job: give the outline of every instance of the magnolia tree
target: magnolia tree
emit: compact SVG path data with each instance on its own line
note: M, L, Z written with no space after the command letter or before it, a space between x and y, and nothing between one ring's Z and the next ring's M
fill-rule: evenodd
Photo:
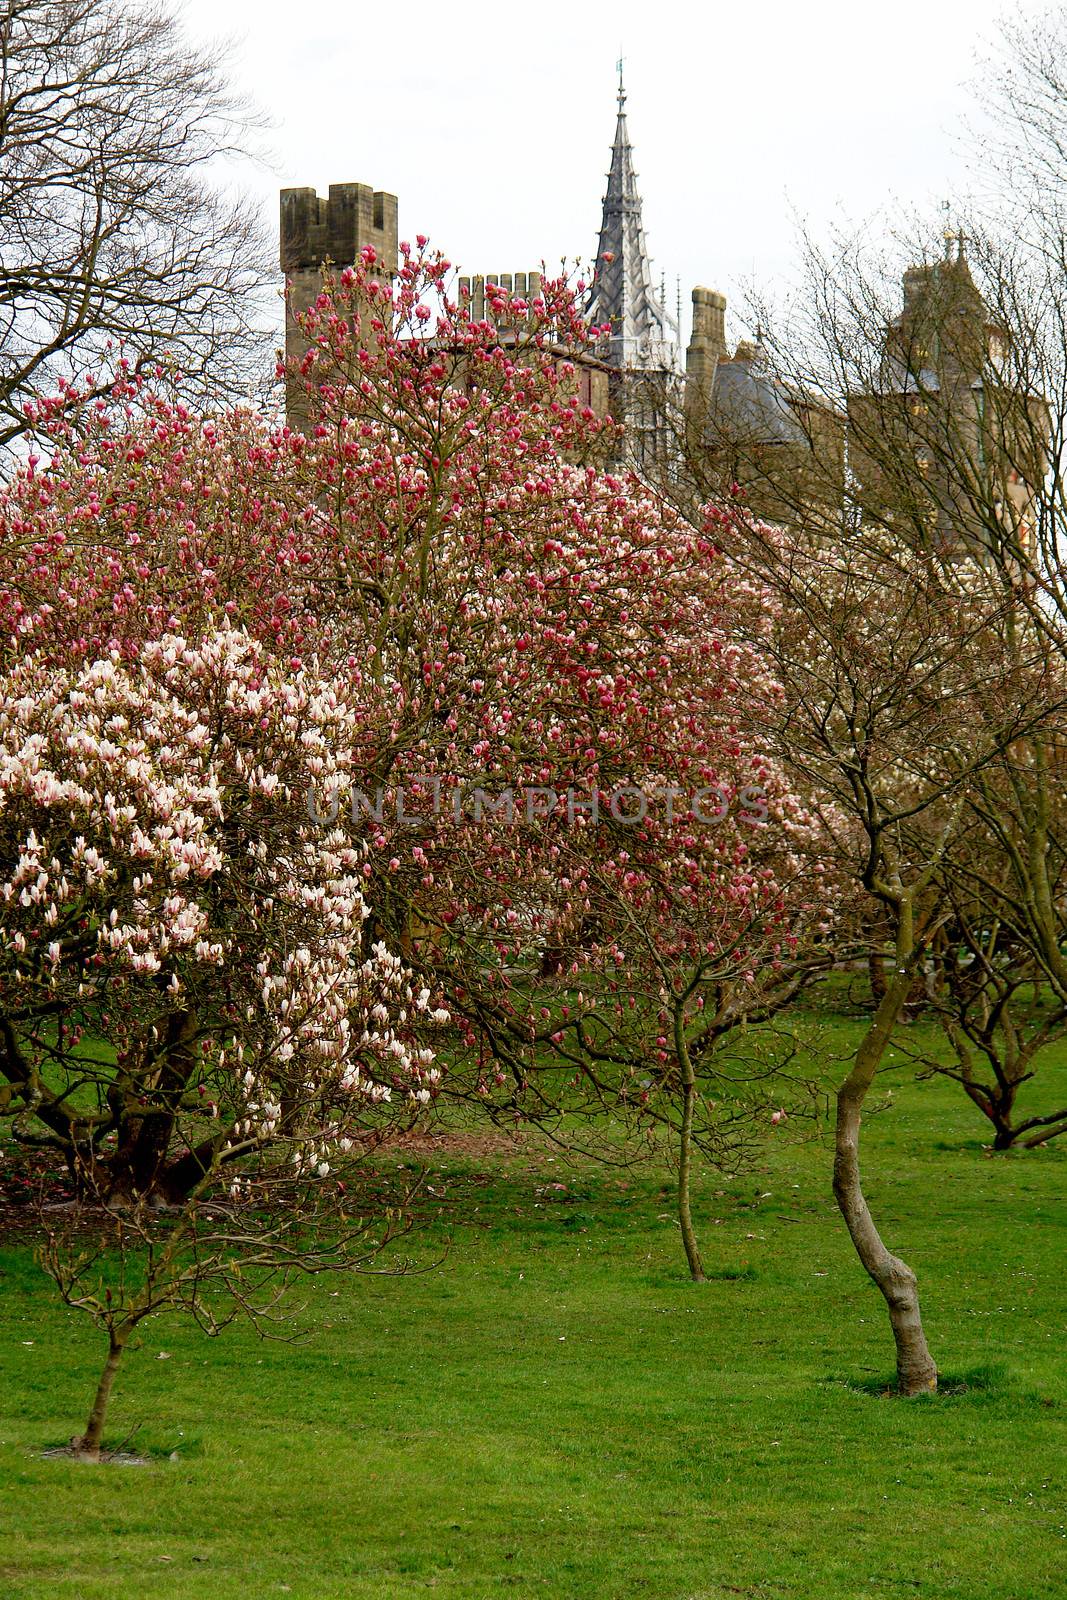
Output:
M499 888L488 936L496 960L491 991L465 972L479 957L479 943L452 942L457 1014L467 1017L472 1048L488 1035L493 1049L480 1052L477 1091L493 1114L556 1117L566 1109L573 1141L575 1111L624 1107L639 1125L665 1130L677 1162L679 1224L691 1275L704 1277L691 1211L690 1176L694 1146L724 1166L742 1161L762 1122L779 1123L783 1114L780 1051L751 1040L730 1052L736 1030L780 1011L827 959L823 943L835 911L832 882L810 850L818 829L767 752L738 734L739 707L758 679L766 695L775 692L757 653L729 642L730 604L713 605L722 565L710 549L703 567L688 567L677 594L669 582L652 581L660 618L672 618L641 671L618 678L613 668L585 677L595 709L590 748L569 750L560 726L551 724L546 765L539 771L544 812L511 819L509 833L498 835L484 871ZM613 700L611 724L600 723L602 694L612 696L624 682L628 691ZM685 545L659 519L659 540L681 552Z
M52 1237L43 1257L69 1303L87 1309L108 1332L109 1356L80 1448L98 1455L111 1382L134 1328L159 1307L186 1305L212 1327L214 1292L227 1287L255 1314L258 1277L362 1259L353 1228L303 1251L292 1237L302 1219L345 1209L330 1168L377 1134L386 1119L427 1102L439 1077L425 1036L448 1017L412 986L400 959L366 937L367 849L338 827L325 830L311 823L302 800L310 783L345 785L362 713L346 683L308 666L283 668L245 633L223 628L190 640L174 634L143 643L128 663L118 654L64 667L31 650L8 669L0 712L0 802L4 915L0 946L0 1065L15 1136L62 1153L83 1203L102 1204L119 1217L118 1243L145 1244L149 1210L170 1208L165 1236L119 1284L87 1281L88 1257Z
M589 1092L592 1108L623 1104L640 1125L657 1126L667 1134L676 1161L678 1220L691 1277L701 1282L704 1270L691 1210L690 1183L694 1149L731 1169L742 1163L759 1131L778 1125L786 1115L783 1099L797 1091L784 1072L792 1050L778 1038L748 1035L745 1025L767 1021L788 1005L827 960L821 944L833 918L828 887L807 852L809 821L782 776L751 756L733 762L725 740L714 763L705 750L695 788L641 774L641 780L600 795L605 814L599 826L574 833L560 845L561 864L580 923L580 936L554 951L560 964L532 988L515 982L508 1000L529 1028L529 1089L546 1099L536 1068L537 1052L550 1044Z
M104 400L70 385L41 406L41 429L48 434L48 456L32 455L0 492L0 627L6 652L35 651L54 661L91 660L116 650L124 660L135 656L141 642L173 631L200 633L223 622L245 627L284 664L312 637L323 597L313 578L329 573L323 524L295 471L300 441L243 411L206 419L152 389L140 378L125 376Z
M583 329L565 285L546 285L534 304L493 297L494 324L476 323L447 297L447 264L418 246L387 287L369 257L329 287L307 322L308 433L270 428L247 414L202 421L129 379L109 404L68 391L45 410L53 458L28 462L0 497L0 609L9 659L4 699L21 763L25 741L44 737L40 794L13 768L10 826L12 1016L1 1065L19 1132L61 1149L83 1191L141 1219L156 1201L197 1213L257 1164L283 1156L296 1180L335 1158L313 1145L359 1139L302 1066L312 1043L271 1034L276 1019L325 1014L318 997L334 983L353 1080L341 1073L336 1094L376 1132L395 1104L418 1105L435 1089L416 1037L432 994L456 1020L447 1055L456 1091L491 1106L499 1089L522 1097L538 1060L558 1060L599 992L606 1006L581 1033L579 1082L605 1082L598 1017L616 1003L635 1018L615 1088L679 1110L680 1151L702 1118L712 1149L717 1109L683 1082L720 1034L789 991L791 959L815 926L794 853L809 824L764 745L742 730L748 668L727 649L737 608L715 541L657 505L634 481L602 470L613 430L581 402ZM205 877L159 866L150 776L189 783L158 827L215 864ZM624 834L611 806L620 785L683 788L671 821ZM696 831L698 790L722 784L735 817L720 833ZM746 836L747 789L764 782L777 825ZM402 956L416 997L372 990L394 966L381 947ZM77 718L118 695L80 758ZM32 699L63 732L18 731ZM663 1048L665 1022L680 1005L685 1049ZM105 874L88 884L73 857L95 850ZM336 883L353 925L343 938L332 927ZM606 807L608 826L580 829L593 801ZM218 656L220 625L245 631ZM170 916L195 929L187 946L176 940ZM88 798L50 800L76 781Z
M448 266L421 242L404 256L396 286L382 285L372 250L339 278L327 277L319 303L304 320L308 480L332 525L339 559L336 603L375 647L366 669L390 689L394 722L359 802L376 848L375 912L414 964L445 989L463 1045L447 1084L499 1115L552 1115L560 1100L543 1086L568 1065L596 1107L619 1097L670 1123L678 1136L680 1213L692 1272L702 1273L689 1219L688 1168L694 1127L721 1158L738 1143L760 1105L695 1093L717 1041L746 1019L777 1009L798 987L800 945L826 916L826 888L818 916L795 848L806 827L801 807L762 746L739 736L739 708L765 664L731 645L732 595L719 549L634 480L594 465L614 446L614 427L581 403L582 364L593 352L564 285L546 284L533 304L491 291L492 322L475 322L447 296Z

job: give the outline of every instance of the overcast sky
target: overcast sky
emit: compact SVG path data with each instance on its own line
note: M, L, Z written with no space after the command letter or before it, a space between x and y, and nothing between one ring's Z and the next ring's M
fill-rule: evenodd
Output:
M736 0L730 4L616 0L615 6L542 3L443 6L422 0L370 8L354 0L186 0L187 27L199 42L233 38L233 76L275 124L266 136L274 170L249 171L242 180L257 190L275 230L278 187L359 180L399 195L401 237L424 232L466 271L503 273L593 254L615 116L615 61L624 54L629 120L655 271L666 273L671 301L680 274L685 304L695 283L734 293L746 279L771 284L788 276L798 213L820 232L841 212L857 220L892 202L933 208L965 181L960 125L973 103L974 58L993 37L1004 0Z

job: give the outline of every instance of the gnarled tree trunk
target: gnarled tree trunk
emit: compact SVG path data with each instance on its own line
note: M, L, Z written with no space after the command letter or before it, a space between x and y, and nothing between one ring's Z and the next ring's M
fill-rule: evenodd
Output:
M878 1233L862 1190L859 1160L859 1139L863 1104L882 1056L907 1001L912 985L911 973L898 971L879 1005L875 1017L856 1054L854 1064L837 1095L833 1192L862 1264L885 1299L896 1346L898 1385L903 1394L912 1395L937 1388L937 1369L928 1348L922 1325L916 1277L911 1268L888 1250Z

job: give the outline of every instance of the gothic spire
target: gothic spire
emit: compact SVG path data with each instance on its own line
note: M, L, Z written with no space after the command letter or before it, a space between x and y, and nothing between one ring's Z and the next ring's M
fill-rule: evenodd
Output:
M617 122L602 216L596 263L596 277L589 305L591 319L596 324L611 323L607 360L610 364L627 370L676 371L680 366L678 326L654 288L649 255L643 226L642 208L626 119L626 96L620 59Z

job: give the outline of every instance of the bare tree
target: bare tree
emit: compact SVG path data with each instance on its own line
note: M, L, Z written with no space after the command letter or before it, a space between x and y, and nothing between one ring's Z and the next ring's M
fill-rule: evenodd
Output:
M983 63L978 89L984 113L993 123L993 138L982 139L982 164L1012 189L1023 190L1027 210L1036 199L1041 215L1063 200L1067 163L1067 68L1064 63L1067 44L1067 5L1054 4L1039 12L1006 16L1001 23L997 44Z
M90 369L105 384L109 367L123 358L134 368L161 362L184 372L195 385L226 396L244 387L259 330L268 254L252 204L228 199L211 182L207 169L214 157L234 153L254 121L244 103L230 92L216 55L190 47L165 0L130 7L119 0L0 0L0 445L9 445L28 428L27 405L55 390L59 380L84 380Z
M948 852L939 872L952 913L934 946L925 979L927 998L940 1020L953 1052L950 1062L931 1060L928 1070L955 1079L993 1127L995 1149L1039 1146L1067 1131L1067 1108L1059 1095L1047 1110L1033 1101L1032 1085L1052 1046L1067 1035L1067 967L1063 955L1067 932L1062 784L1062 720L1050 713L1041 729L1008 749L976 778L968 793L969 824ZM1026 1090L1026 1105L1019 1104L1020 1090Z
M781 595L782 624L773 646L784 695L776 713L781 756L818 797L827 820L826 848L889 929L891 960L884 991L836 1097L834 1193L862 1263L885 1297L896 1343L899 1385L906 1394L936 1385L936 1371L922 1333L915 1274L883 1243L866 1202L860 1176L859 1148L862 1108L914 987L953 912L954 869L974 831L970 822L990 783L989 772L1047 720L1056 685L1048 683L1044 645L1030 630L1006 666L1005 637L1015 618L997 571L912 549L886 534L830 543L821 537L781 534L741 524L729 540L739 563L761 567L765 582ZM847 928L838 955L849 956ZM773 726L768 707L753 710Z
M36 1215L43 1229L37 1257L67 1305L86 1314L107 1339L107 1351L82 1433L71 1438L70 1451L82 1460L99 1461L115 1378L142 1322L160 1314L191 1319L209 1336L217 1336L237 1318L247 1318L261 1337L293 1339L297 1334L283 1301L293 1281L325 1272L405 1271L408 1264L397 1258L373 1268L374 1259L409 1231L411 1222L405 1211L418 1183L398 1198L398 1206L362 1217L356 1199L360 1174L355 1160L333 1167L328 1182L294 1170L290 1151L284 1143L256 1148L238 1181L223 1167L221 1143L208 1163L202 1181L180 1206L163 1215L143 1197L116 1213L83 1196L72 1207L39 1204ZM223 1176L231 1178L232 1194L210 1197Z
M1063 230L1047 227L1036 242L992 224L951 229L934 250L909 244L900 296L900 261L857 238L838 238L829 249L804 241L804 288L778 319L762 307L764 383L792 419L789 471L774 470L766 439L734 437L738 478L756 486L788 531L778 535L737 513L718 524L729 555L779 596L784 625L775 649L788 712L779 725L781 757L848 822L842 867L869 898L854 925L879 981L875 1015L838 1096L834 1191L864 1265L886 1297L896 1339L901 1388L912 1391L937 1380L921 1331L914 1274L882 1244L863 1196L858 1163L861 1108L904 1008L933 973L931 992L954 1045L966 1054L969 1028L985 1032L986 1061L1003 1075L1003 1112L1041 1045L1057 1036L1058 830L1047 797L1056 771L1065 639L1062 448L1067 411ZM686 485L693 506L724 493L712 387L711 434L686 435ZM990 962L984 993L960 1015L960 992L975 981L968 941ZM1023 1016L1035 977L1044 990L1037 1015ZM1017 966L1007 977L1000 958L1010 937ZM1031 1126L1036 1137L1059 1126L1058 1112Z

